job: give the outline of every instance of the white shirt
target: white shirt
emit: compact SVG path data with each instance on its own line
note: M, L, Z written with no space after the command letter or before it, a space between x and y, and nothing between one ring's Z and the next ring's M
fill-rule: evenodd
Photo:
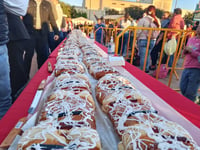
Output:
M125 29L126 28L130 26L131 24L131 23L128 19L125 23L125 20L122 20L121 23L121 27Z

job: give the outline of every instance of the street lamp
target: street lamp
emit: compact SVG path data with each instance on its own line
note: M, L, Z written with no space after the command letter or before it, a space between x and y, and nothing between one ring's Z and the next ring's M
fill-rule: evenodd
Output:
M177 6L177 0L176 0L175 5L175 9Z

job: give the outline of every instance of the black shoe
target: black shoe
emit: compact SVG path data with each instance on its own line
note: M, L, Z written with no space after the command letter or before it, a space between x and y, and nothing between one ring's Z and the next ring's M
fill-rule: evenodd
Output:
M145 71L145 73L149 73L149 71Z
M150 66L149 69L152 70L156 70L156 66Z

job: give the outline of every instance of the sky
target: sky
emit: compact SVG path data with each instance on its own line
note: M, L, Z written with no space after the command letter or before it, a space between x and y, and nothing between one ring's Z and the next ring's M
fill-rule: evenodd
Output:
M175 4L177 8L179 8L191 10L195 10L196 6L196 4L200 1L198 0L173 0L172 11L175 7ZM84 0L61 0L71 5L82 6L82 1Z

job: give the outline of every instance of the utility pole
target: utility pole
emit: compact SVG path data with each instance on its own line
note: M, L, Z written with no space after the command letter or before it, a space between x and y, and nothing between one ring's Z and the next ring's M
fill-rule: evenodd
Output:
M175 5L175 9L177 6L177 0L176 0Z

